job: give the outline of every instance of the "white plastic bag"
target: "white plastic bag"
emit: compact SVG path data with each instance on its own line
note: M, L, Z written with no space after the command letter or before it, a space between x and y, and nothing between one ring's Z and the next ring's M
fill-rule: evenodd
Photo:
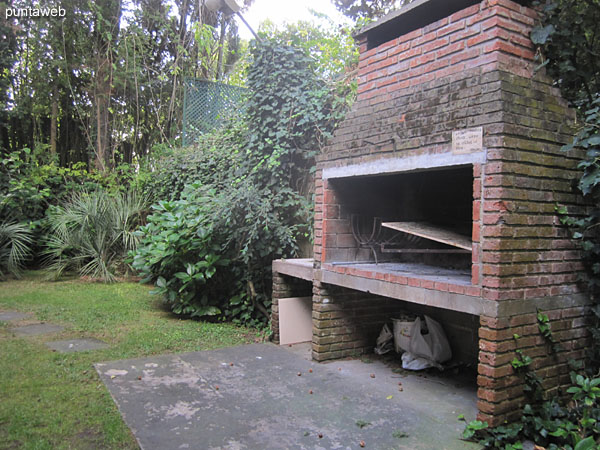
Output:
M419 358L407 351L403 353L401 358L402 360L402 368L404 369L417 371L429 368L433 366L431 362L423 358Z
M395 350L397 353L401 353L409 351L410 341L410 334L414 321L414 317L409 320L405 319L398 319L392 318L393 326L394 340Z
M411 330L411 338L409 351L416 357L423 358L430 361L437 366L444 362L449 361L452 357L452 352L449 343L441 325L436 321L425 315L425 324L428 331L426 334L421 334L423 326L420 318L416 319Z

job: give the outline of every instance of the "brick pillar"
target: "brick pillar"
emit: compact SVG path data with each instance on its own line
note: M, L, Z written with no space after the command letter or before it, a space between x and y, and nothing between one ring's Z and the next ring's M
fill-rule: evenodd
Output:
M542 385L547 399L564 395L564 387L570 384L568 360L582 360L585 355L585 348L589 343L589 333L586 327L587 306L564 308L560 307L543 311L549 319L549 325L554 339L558 345L556 353L540 333L537 312L517 313L509 317L500 318L480 317L479 343L480 349L478 371L478 398L479 418L494 426L520 417L522 407L530 401L523 389L523 376L513 369L511 362L516 356L515 349L534 360L529 367L544 381Z

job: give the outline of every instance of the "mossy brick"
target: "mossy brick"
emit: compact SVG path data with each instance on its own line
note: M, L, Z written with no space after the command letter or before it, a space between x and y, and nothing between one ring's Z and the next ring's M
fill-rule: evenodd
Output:
M479 362L491 366L500 366L511 362L514 358L514 354L510 353L485 352L481 351L480 350L479 355Z
M492 378L481 375L477 375L477 385L481 387L489 388L498 390L512 388L522 386L522 379L518 375L514 375L500 378Z
M324 354L330 351L331 345L322 345L317 342L319 341L316 341L312 343L312 351L320 354Z

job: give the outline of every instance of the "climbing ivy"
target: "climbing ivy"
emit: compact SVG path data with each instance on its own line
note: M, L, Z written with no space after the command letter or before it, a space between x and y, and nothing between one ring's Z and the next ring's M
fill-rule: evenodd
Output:
M596 0L548 0L541 2L533 2L542 9L542 20L530 35L534 44L538 46L537 58L541 66L545 66L547 72L556 82L561 89L562 95L574 105L580 106L584 109L592 103L596 95L600 90L600 38L597 31L600 18L600 2Z
M580 243L589 273L588 281L593 292L600 284L600 235L598 231L600 215L600 61L600 37L597 31L600 20L600 2L596 0L547 0L542 6L542 19L531 35L532 41L538 47L537 57L541 67L545 67L548 74L553 77L565 98L577 108L582 125L573 142L564 147L565 151L577 149L585 156L579 165L583 172L576 186L587 200L590 208L584 213L573 211L567 206L559 205L557 209L562 223L570 229L573 239Z
M312 178L315 157L331 135L336 124L343 116L346 105L342 98L334 94L334 86L323 79L315 76L315 60L310 57L307 50L278 42L276 38L254 42L251 52L254 61L248 73L247 85L252 93L247 104L248 112L248 153L254 156L248 161L253 164L252 171L261 173L270 178L271 185L289 185L300 192L307 192Z

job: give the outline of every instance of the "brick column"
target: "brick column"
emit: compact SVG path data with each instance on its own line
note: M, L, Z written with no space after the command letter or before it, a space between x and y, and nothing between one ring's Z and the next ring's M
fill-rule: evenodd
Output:
M481 317L481 326L479 331L480 347L478 374L478 397L479 419L486 421L492 426L520 418L523 405L530 401L523 389L523 375L518 374L512 367L511 362L516 356L515 349L534 360L529 367L542 379L546 397L551 398L564 395L563 387L570 384L568 360L582 360L585 355L585 348L589 343L589 333L586 327L587 306L563 307L542 311L548 316L553 338L558 343L558 352L554 352L551 345L540 335L537 312L514 311L514 315L502 318ZM529 311L535 311L535 306L530 304ZM538 301L541 307L545 301Z

